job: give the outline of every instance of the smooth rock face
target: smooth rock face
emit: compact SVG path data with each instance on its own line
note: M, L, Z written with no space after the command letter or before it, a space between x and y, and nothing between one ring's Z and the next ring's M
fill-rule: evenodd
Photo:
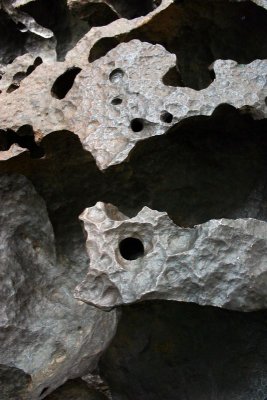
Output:
M128 43L120 43L114 36L123 40L127 32L131 32L128 38L135 37L136 28L145 27L159 16L173 24L172 12L176 12L178 18L179 12L167 2L163 3L147 17L140 17L136 22L123 20L116 21L104 28L99 28L89 32L67 56L64 63L43 64L21 83L20 87L12 93L3 92L0 98L1 113L0 120L2 129L11 129L16 131L25 124L32 125L34 132L41 132L42 137L56 130L68 129L78 135L84 148L92 153L101 170L125 160L133 147L139 141L152 136L164 134L167 128L184 119L196 115L210 115L219 104L226 103L240 109L249 108L255 118L264 118L267 114L266 98L267 94L266 73L266 60L255 60L249 63L250 58L236 57L247 63L239 65L233 60L216 60L211 68L216 76L213 82L203 90L195 90L188 87L177 87L164 84L164 77L178 64L180 60L160 45L127 39ZM88 56L93 47L103 39L109 39L112 43L107 42L105 56L88 64ZM52 89L55 82L60 76L70 88L62 96L54 93ZM69 86L67 71L73 68L81 68L80 74L75 74ZM266 12L264 10L259 33L261 39ZM156 36L148 36L147 40L154 43L162 40ZM238 36L247 31L245 26L238 34ZM266 54L259 52L259 59ZM185 48L180 56L184 58ZM205 72L210 73L205 64ZM169 44L170 50L176 50ZM240 39L235 46L238 47ZM174 35L173 42L177 39Z
M265 308L267 304L267 223L252 219L222 220L212 220L192 228L181 228L175 225L166 214L144 207L136 217L129 219L118 211L114 206L97 202L96 206L85 210L81 216L87 235L87 248L90 258L90 268L87 276L75 291L76 298L103 308L107 308L149 299L165 299L183 302L193 302L203 305L209 305L236 310L249 311Z
M81 376L94 369L101 353L108 344L116 328L116 312L106 313L75 300L72 294L72 288L77 276L71 269L67 269L62 259L57 259L53 232L43 200L38 196L33 187L24 177L15 175L1 176L0 193L1 206L0 243L1 248L0 257L1 278L0 305L0 332L1 340L0 363L0 379L4 388L1 394L1 400L42 399L67 379Z

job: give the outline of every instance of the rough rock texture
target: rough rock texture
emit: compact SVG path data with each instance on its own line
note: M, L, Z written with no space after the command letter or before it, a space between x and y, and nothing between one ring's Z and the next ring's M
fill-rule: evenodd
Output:
M90 268L87 276L74 292L78 299L100 307L107 308L148 299L164 299L182 301L246 311L266 308L267 280L267 226L265 222L252 219L222 220L213 220L193 228L179 228L168 218L167 214L144 207L135 218L129 219L112 206L97 202L95 207L89 208L81 215L87 235L87 247L90 258Z
M1 176L0 194L1 204L1 251L0 255L1 277L1 315L0 322L1 350L0 354L2 391L0 400L37 399L43 398L68 378L78 377L95 368L99 356L110 340L116 327L116 312L105 313L74 300L72 290L79 277L79 272L67 267L63 259L57 259L53 232L43 200L37 194L32 186L23 176Z

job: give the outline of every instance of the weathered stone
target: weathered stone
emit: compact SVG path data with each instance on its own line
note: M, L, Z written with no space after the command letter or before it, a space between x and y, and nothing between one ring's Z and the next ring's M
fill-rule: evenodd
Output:
M1 316L0 320L1 350L0 354L1 378L4 388L1 400L42 399L67 379L79 377L94 369L101 353L111 339L116 328L116 313L105 313L93 307L89 307L74 299L72 293L73 288L79 279L79 271L68 267L63 257L57 258L53 232L43 200L39 197L30 183L23 176L1 176L1 234L1 251L0 255L1 279ZM80 270L80 280L83 274Z
M267 226L265 222L252 219L222 220L213 220L193 228L181 228L175 225L166 214L144 207L135 218L129 219L118 211L114 206L97 203L95 207L87 208L81 216L87 235L87 248L90 258L90 268L87 276L75 291L76 298L99 307L107 308L149 299L162 299L196 303L202 305L209 305L243 311L251 311L267 307Z

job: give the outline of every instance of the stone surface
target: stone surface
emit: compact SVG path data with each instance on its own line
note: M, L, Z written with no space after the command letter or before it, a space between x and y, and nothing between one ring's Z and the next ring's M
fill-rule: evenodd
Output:
M0 0L0 221L0 400L74 399L155 400L266 400L266 311L240 313L221 309L248 311L266 308L267 174L267 23L266 0L239 1L207 0ZM123 316L113 343L119 315ZM177 300L161 303L157 299Z
M42 399L69 378L79 377L95 368L100 354L108 344L116 328L116 312L106 313L75 300L71 292L79 278L79 272L68 267L64 258L57 256L54 235L43 200L38 196L33 187L23 176L1 176L1 225L1 251L0 255L1 279L1 313L0 324L1 346L0 358L1 370L1 381L4 388L1 400Z
M209 305L243 311L249 311L266 308L267 278L267 226L265 222L251 219L226 220L228 219L212 220L192 228L181 228L175 225L166 214L144 207L136 217L129 219L119 212L116 207L98 202L95 207L87 208L81 216L87 236L87 248L90 258L90 266L88 274L81 284L75 289L75 295L78 299L103 308L107 308L149 299L163 299L184 302L194 302L201 305Z
M121 37L130 31L133 38L138 27L148 27L150 22L162 15L169 19L172 10L168 2L163 2L160 6L146 17L141 17L135 21L118 20L105 27L91 30L68 55L65 63L43 64L38 67L38 73L33 73L22 82L19 89L12 93L3 93L0 97L2 129L11 129L16 130L24 124L32 125L34 130L40 132L44 136L56 130L68 129L78 135L85 149L92 153L101 169L124 161L137 142L145 138L165 133L167 128L184 119L196 115L210 115L219 104L228 103L239 109L249 107L255 118L262 118L266 116L266 60L256 60L246 65L240 65L230 60L218 60L214 63L213 68L216 78L207 88L199 91L186 87L176 87L163 85L162 79L177 63L176 58L161 46L145 43L135 40L115 46L117 42L112 44L113 49L105 56L89 64L87 59L90 49L103 38ZM64 73L74 66L82 69L69 91L62 100L50 97L53 84L61 74L64 82ZM112 81L110 74L117 69L122 69L122 76ZM166 111L170 114L171 121L165 118Z

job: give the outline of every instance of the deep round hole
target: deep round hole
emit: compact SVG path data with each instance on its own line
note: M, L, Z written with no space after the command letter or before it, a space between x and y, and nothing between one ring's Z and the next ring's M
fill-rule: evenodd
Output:
M163 111L161 114L160 118L162 122L167 123L171 123L173 119L173 115L170 113L166 111Z
M124 71L122 69L118 68L116 69L115 69L111 72L109 76L109 80L113 83L117 83L121 81L124 75Z
M118 105L122 103L122 99L118 97L116 97L112 99L111 102L112 105Z
M136 118L131 121L131 128L134 132L138 132L142 131L144 127L144 123L142 119L138 118Z
M135 260L143 256L144 254L144 247L142 241L136 238L129 237L124 239L119 243L119 247L120 253L123 258L127 260Z

